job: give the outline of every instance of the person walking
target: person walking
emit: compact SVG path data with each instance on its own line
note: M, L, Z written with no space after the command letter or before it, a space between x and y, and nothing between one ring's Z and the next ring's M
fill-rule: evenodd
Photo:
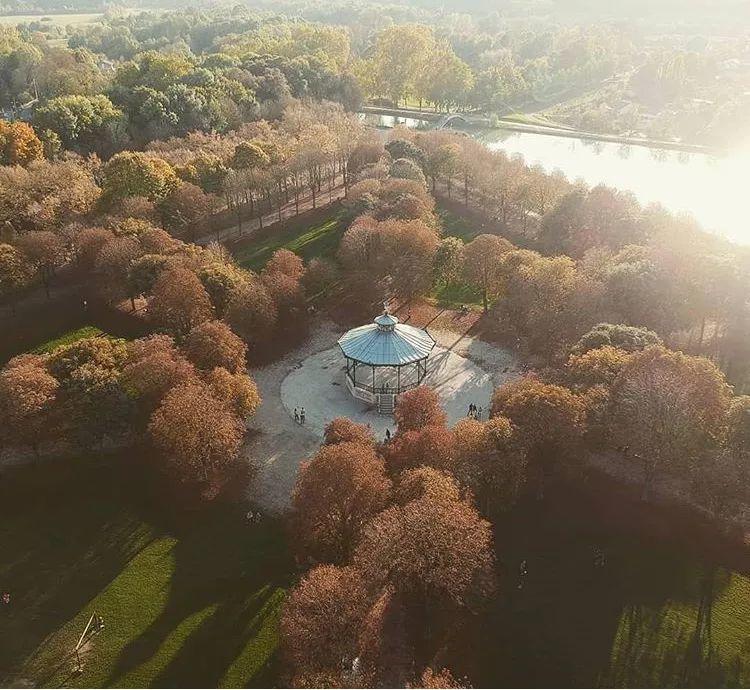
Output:
M295 406L294 411L294 417L295 423L298 423L298 425L300 421L300 417L297 409Z
M482 418L483 410L482 406L479 406L477 415L477 419L482 422Z
M306 408L302 407L300 413L300 422L303 426L305 424L306 414L305 409Z
M385 436L386 443L390 442L391 438L391 433L389 429L387 428L386 427Z

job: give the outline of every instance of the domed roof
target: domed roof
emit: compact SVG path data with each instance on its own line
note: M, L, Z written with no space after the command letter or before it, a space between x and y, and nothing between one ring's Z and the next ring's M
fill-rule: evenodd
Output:
M397 317L385 311L370 324L348 330L337 342L345 356L362 363L377 366L399 366L426 359L436 343L426 330L400 323Z

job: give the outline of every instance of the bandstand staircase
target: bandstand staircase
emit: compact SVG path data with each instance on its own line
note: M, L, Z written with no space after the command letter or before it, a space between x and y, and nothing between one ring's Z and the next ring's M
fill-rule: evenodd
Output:
M378 412L381 414L392 414L394 410L395 402L395 394L388 394L382 393L378 395Z

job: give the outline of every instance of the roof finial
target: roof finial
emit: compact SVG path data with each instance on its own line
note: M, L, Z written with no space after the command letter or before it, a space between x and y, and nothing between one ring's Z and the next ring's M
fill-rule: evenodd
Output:
M384 315L388 315L389 314L388 307L388 302L387 300L383 302L383 313Z

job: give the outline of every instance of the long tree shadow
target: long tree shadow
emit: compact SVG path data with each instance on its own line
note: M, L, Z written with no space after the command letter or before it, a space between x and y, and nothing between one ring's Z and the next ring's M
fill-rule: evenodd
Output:
M725 667L721 672L705 652L711 646L709 621L714 600L728 583L718 571L708 580L699 566L682 552L639 535L622 534L604 525L582 503L551 493L542 503L529 498L499 522L496 537L501 595L477 625L482 641L469 646L481 650L479 684L483 686L523 686L592 687L597 685L638 686L690 684L709 677L723 684L731 680ZM701 658L691 660L687 653L695 644L696 635L700 641ZM691 612L675 619L672 606Z
M267 616L272 616L277 590L286 586L292 566L284 547L284 539L280 525L268 520L258 525L248 525L236 511L221 505L200 515L200 523L182 530L174 549L174 566L167 603L160 615L140 636L124 648L107 682L111 685L152 658L175 629L190 616L207 609L213 609L189 634L166 668L162 670L155 681L158 686L216 686L230 665L257 633ZM274 652L272 647L258 652L260 656Z
M48 636L76 615L123 567L130 559L152 539L151 531L120 498L128 492L129 478L118 476L109 465L72 460L43 466L21 468L4 473L0 491L0 502L3 506L3 519L0 525L0 542L3 546L0 568L0 588L11 595L11 601L0 620L0 685L18 674L24 663ZM82 471L88 473L86 482L78 481Z

